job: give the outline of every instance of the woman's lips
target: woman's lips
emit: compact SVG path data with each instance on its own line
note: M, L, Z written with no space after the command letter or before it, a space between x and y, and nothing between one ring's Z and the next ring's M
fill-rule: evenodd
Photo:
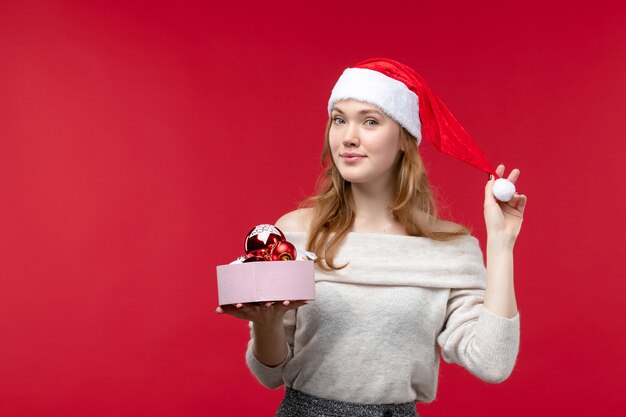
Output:
M341 159L346 163L355 163L360 161L365 158L365 156L360 154L352 153L342 153L344 154L340 154Z

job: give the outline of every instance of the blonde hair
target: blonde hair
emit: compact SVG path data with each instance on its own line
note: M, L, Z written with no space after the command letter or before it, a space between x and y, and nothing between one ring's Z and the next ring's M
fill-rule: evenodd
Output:
M338 249L354 223L355 213L351 193L351 184L342 177L331 156L329 145L329 134L332 123L332 117L328 122L325 134L325 143L322 155L323 172L318 181L318 193L304 201L301 207L313 207L307 249L317 254L320 259L319 265L323 269L329 271L343 268L347 265L336 266L335 257ZM416 139L405 129L401 128L400 137L403 150L396 165L393 182L394 190L394 199L390 207L391 212L410 236L419 236L441 241L450 240L469 233L468 229L462 226L450 232L434 231L433 224L426 219L437 217L437 202L432 192L418 148ZM427 216L420 216L420 212Z

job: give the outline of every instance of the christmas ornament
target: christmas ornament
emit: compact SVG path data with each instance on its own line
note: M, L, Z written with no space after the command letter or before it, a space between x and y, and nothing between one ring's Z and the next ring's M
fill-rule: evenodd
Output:
M246 259L251 258L260 258L260 260L271 260L271 255L270 257L271 249L271 248L267 249L261 249L255 250L248 252L245 256Z
M294 245L287 241L282 231L270 224L261 224L253 228L247 235L244 242L244 248L246 255L238 258L238 262L242 263L268 261L296 260L297 251Z
M270 253L273 246L286 240L284 234L276 227L270 224L262 224L253 228L246 237L244 244L245 253L248 254L254 251L263 250Z
M247 255L243 260L242 263L255 262L267 261L266 257L261 255L253 254L249 254L251 255Z
M274 247L271 252L271 260L274 261L291 260L295 260L297 255L297 250L292 243L284 241L279 243Z

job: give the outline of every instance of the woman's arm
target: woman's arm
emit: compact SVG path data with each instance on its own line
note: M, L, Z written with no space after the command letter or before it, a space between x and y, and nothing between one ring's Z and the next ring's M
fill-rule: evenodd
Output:
M239 318L249 320L250 338L246 352L246 363L249 369L258 381L267 388L276 389L283 384L282 372L291 357L290 352L293 348L295 328L295 309L304 302L291 302L289 303L266 303L262 305L248 304L241 304L218 307L216 313L221 314L229 314ZM268 324L277 322L277 324Z
M512 200L506 203L497 201L493 195L492 189L495 179L491 177L485 188L485 198L484 211L487 233L487 280L484 307L494 314L507 318L513 318L517 313L517 309L514 286L513 267L513 250L516 239L521 229L523 215L528 197L516 193ZM520 175L519 169L513 169L509 175L508 180L515 183ZM501 177L504 173L505 167L501 163L495 171Z
M259 305L252 303L221 306L217 308L216 313L220 314L225 313L241 319L252 321L253 337L254 343L253 352L258 361L267 366L276 366L284 362L288 352L287 344L283 322L283 318L288 310L295 309L305 304L307 301L283 301L285 302L270 303L270 302Z

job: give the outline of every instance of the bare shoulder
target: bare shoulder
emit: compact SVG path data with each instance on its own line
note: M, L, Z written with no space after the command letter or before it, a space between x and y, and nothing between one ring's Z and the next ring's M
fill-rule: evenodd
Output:
M312 211L314 209L308 208L302 208L287 213L282 216L276 221L275 226L283 231L302 232L306 232L308 229L311 221Z
M434 228L436 232L449 233L454 233L465 228L462 224L459 224L454 222L441 219L436 219L434 223Z
M455 233L466 228L464 225L460 224L450 221L438 218L429 214L420 211L418 214L422 221L429 225L433 232L446 233Z

